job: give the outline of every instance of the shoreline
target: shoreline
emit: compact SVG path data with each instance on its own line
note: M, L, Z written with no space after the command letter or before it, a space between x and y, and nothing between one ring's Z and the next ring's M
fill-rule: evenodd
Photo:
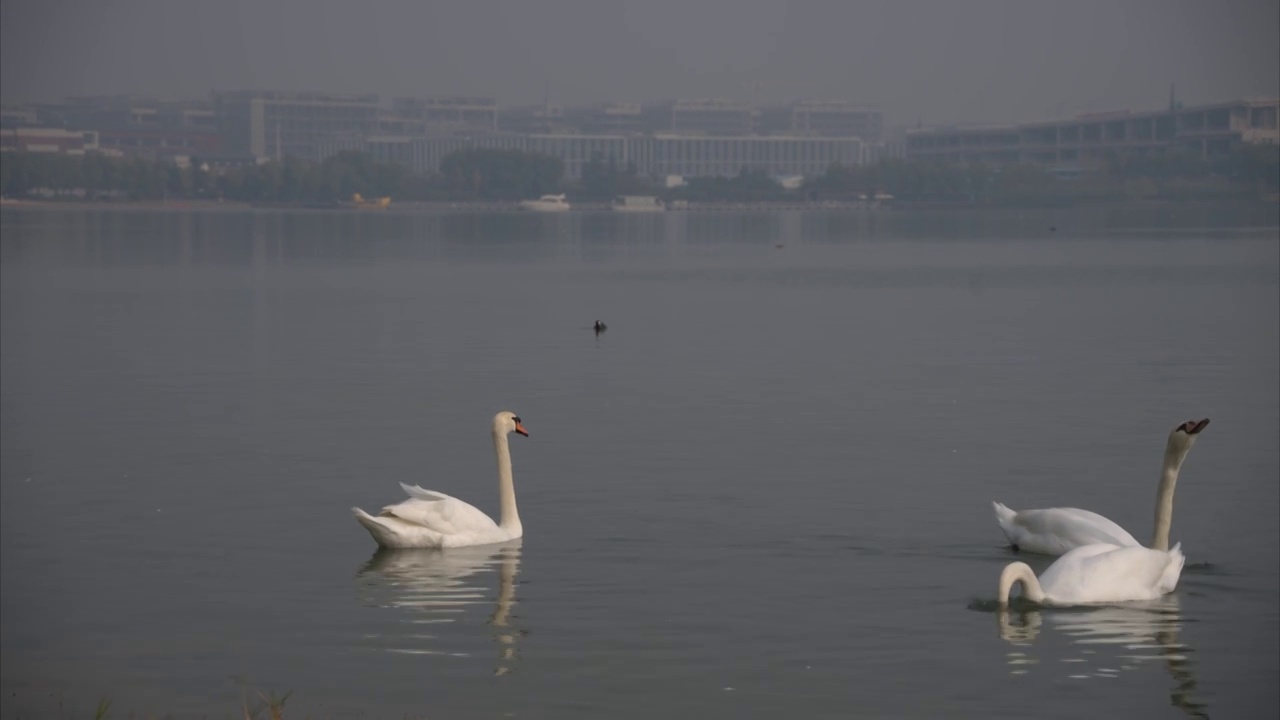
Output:
M1086 209L1141 208L1181 208L1192 206L1280 207L1280 198L1262 198L1180 199L1176 198L1120 199L1067 204L1050 202L1019 204L983 205L953 202L896 200L891 202L835 201L689 202L687 207L644 213L617 212L606 202L582 202L561 213L542 213L519 209L514 201L419 201L393 202L389 207L376 209L339 206L318 208L314 204L265 203L195 199L107 201L72 199L61 200L0 198L0 209L92 211L199 212L295 212L334 214L374 214L515 213L531 215L591 214L654 215L718 212L820 212L899 213L905 211L926 211L989 212L1066 211Z

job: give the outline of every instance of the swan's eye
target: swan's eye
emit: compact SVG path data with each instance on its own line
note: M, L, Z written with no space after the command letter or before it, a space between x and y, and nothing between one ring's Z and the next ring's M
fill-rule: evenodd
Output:
M521 418L517 416L512 417L513 422L514 422L518 424L522 422Z

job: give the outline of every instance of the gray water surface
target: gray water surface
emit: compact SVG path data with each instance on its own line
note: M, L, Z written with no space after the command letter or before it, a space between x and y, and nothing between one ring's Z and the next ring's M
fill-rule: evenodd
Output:
M1280 246L1276 228L1208 212L776 214L532 215L369 213L47 211L5 209L0 217L2 632L0 711L7 717L89 717L100 697L112 698L113 711L230 718L240 705L240 685L293 694L286 716L338 718L892 717L896 718L1269 717L1276 706L1280 617ZM1012 555L992 518L992 499L1020 508L1072 505L1101 512L1147 540L1165 437L1179 422L1206 416L1213 420L1188 458L1179 483L1172 535L1189 557L1178 591L1158 602L1096 609L995 609L996 578ZM519 412L532 436L510 440L525 538L504 547L381 554L349 513L401 500L401 480L449 493L498 512L489 418L503 408Z

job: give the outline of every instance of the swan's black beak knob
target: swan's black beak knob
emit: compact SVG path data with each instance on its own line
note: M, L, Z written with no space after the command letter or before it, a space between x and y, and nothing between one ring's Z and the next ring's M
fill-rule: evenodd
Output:
M1198 421L1193 420L1182 424L1179 429L1189 435L1195 435L1202 431L1209 423L1209 418L1205 418Z

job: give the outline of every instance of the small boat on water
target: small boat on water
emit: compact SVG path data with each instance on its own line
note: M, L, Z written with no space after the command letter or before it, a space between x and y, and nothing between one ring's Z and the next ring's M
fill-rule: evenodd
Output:
M611 205L612 210L617 212L642 213L664 212L666 208L659 198L652 196L616 196Z
M519 210L538 212L562 212L567 211L571 208L564 193L557 195L544 195L535 200L524 200L519 202L517 206Z
M346 206L358 209L364 209L379 210L386 209L389 205L391 201L391 196L380 197L367 200L359 193L354 193L350 201Z

